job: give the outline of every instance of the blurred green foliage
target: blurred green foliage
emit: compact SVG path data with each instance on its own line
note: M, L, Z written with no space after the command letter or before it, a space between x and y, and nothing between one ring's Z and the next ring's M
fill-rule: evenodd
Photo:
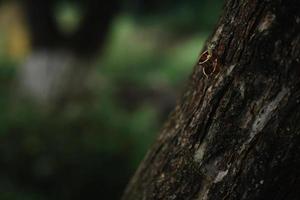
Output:
M69 199L93 199L97 196L101 199L118 199L130 177L150 146L184 86L213 24L215 23L220 9L220 0L206 1L200 5L196 0L192 6L182 2L175 5L166 14L163 10L156 14L138 13L144 17L136 18L136 14L124 12L117 17L113 25L102 56L98 58L89 81L89 95L70 101L54 111L44 109L32 102L26 101L16 94L19 63L7 58L5 54L0 55L0 167L0 199L7 200L20 199L24 200Z

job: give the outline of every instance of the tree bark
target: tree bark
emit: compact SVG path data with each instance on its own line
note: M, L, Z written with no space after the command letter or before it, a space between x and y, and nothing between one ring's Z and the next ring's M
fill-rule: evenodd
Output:
M203 65L196 65L187 88L181 100L176 107L165 126L129 184L123 196L123 200L173 200L177 199L226 200L250 200L254 199L291 200L299 199L300 177L300 77L300 2L296 0L227 0L224 7L224 12L214 33L207 43L207 48L212 47L212 57L217 59L219 72L206 77L203 73Z

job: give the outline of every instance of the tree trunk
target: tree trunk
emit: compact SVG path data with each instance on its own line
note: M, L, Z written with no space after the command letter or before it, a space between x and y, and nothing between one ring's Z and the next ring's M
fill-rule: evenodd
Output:
M118 0L103 1L93 0L76 1L81 7L83 13L82 18L77 27L73 32L67 34L60 30L55 15L55 5L60 2L56 0L23 0L22 4L25 11L31 35L32 52L22 66L19 74L20 90L24 95L39 103L48 104L60 104L67 99L71 99L77 96L84 96L87 91L86 84L86 79L90 72L91 61L98 52L103 46L111 24L118 10L119 4Z
M300 177L300 77L300 2L296 0L227 0L224 11L216 30L207 44L212 55L208 62L196 65L187 89L156 141L129 184L123 196L123 200L166 200L185 199L214 200L251 199L294 200L299 199ZM214 64L217 70L206 78L203 72L209 70Z

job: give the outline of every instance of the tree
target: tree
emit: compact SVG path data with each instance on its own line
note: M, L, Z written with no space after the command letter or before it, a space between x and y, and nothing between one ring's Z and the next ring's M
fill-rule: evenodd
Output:
M214 33L207 43L206 48L212 56L204 55L200 57L200 61L208 60L202 64L196 64L187 88L182 98L171 115L165 126L129 184L123 196L123 200L152 199L158 200L191 199L215 200L222 199L274 199L296 200L300 198L298 190L300 186L300 136L300 2L296 0L242 0L227 0L224 7L224 12L221 17ZM208 72L208 78L204 75L203 71Z
M103 46L111 24L118 11L119 4L118 0L106 1L89 0L83 1L75 1L71 0L67 1L47 0L43 1L37 0L25 0L21 2L25 11L31 35L32 51L27 60L21 69L20 75L21 91L36 101L42 103L60 103L68 98L82 95L85 91L85 80L89 70L89 63L98 51ZM63 2L76 5L81 8L81 16L76 29L66 33L60 29L55 10Z

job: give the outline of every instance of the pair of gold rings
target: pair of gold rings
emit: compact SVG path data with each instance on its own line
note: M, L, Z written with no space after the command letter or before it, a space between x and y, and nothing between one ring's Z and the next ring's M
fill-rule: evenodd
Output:
M208 78L209 76L218 74L220 69L220 68L217 57L213 55L211 51L209 50L205 50L201 55L198 62L198 65L202 66L202 70L204 75Z

